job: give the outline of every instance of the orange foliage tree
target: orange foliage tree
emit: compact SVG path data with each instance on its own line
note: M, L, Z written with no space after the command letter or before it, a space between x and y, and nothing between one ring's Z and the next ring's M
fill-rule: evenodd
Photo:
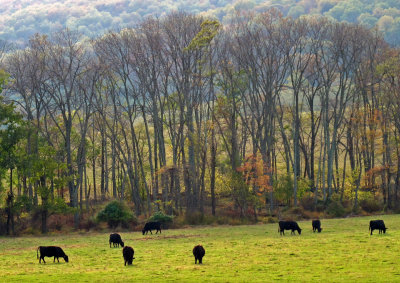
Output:
M266 193L270 192L272 189L270 172L271 172L270 168L269 168L259 152L246 157L243 163L243 165L237 168L237 171L241 173L246 184L253 189L253 194L257 197L257 201L262 204L265 204L266 198Z

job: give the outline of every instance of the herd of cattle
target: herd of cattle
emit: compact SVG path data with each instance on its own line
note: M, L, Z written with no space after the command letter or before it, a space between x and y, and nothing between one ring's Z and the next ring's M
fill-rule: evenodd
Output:
M124 265L132 265L134 257L134 248L125 245L120 235L116 233L112 233L109 238L109 245L113 244L113 247L117 247L121 246L124 260ZM60 247L54 246L39 246L37 249L37 258L39 258L39 264L42 260L45 263L44 257L54 257L53 263L56 258L59 263L59 258L62 257L68 263L68 257ZM295 234L296 230L300 236L302 230L296 221L279 221L279 225L278 232L284 235L284 230L291 230L291 234ZM386 233L387 228L385 225L383 220L371 220L369 226L370 235L372 235L374 230L379 230L379 234ZM147 222L142 231L143 236L149 232L152 234L152 230L156 230L156 234L161 231L161 223L157 222ZM198 245L193 248L193 254L195 258L195 265L199 260L199 264L202 264L202 259L205 254L204 246ZM322 230L320 220L312 220L312 224L313 232L317 231L320 233Z

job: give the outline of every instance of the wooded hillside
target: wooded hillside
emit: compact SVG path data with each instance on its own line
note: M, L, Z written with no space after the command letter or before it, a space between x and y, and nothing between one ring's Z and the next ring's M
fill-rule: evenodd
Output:
M300 204L307 209L326 208L332 203L357 212L361 207L372 210L397 209L400 184L400 88L399 51L388 46L379 33L354 24L340 23L324 18L284 18L276 9L267 12L239 14L227 25L199 16L177 11L161 18L149 18L136 27L107 33L93 40L82 40L81 34L66 29L49 36L38 34L31 38L28 47L18 50L7 50L2 57L2 65L9 77L3 83L5 101L1 104L0 133L2 200L7 199L2 205L9 221L13 219L12 214L38 209L45 224L48 214L69 211L66 203L73 208L77 228L82 213L88 209L91 202L113 198L132 202L136 216L161 210L168 214L204 215L208 213L217 214L216 205L221 199L230 200L229 206L243 217L274 212L279 205L296 206Z
M237 0L233 1L219 0L206 0L200 1L178 0L171 1L163 0L93 0L89 1L71 0L11 0L3 2L0 8L0 39L7 40L21 44L25 44L34 33L48 34L64 28L75 30L91 38L119 28L132 27L149 16L162 17L173 11L181 10L191 13L214 18L226 25L238 11L244 12L249 11L264 12L271 8L277 9L285 16L296 18L302 15L319 15L340 21L345 21L349 23L358 23L368 28L376 27L383 32L387 42L394 45L400 45L400 2L396 0L277 0Z

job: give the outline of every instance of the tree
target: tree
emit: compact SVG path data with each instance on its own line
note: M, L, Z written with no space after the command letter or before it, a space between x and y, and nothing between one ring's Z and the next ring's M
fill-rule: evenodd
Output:
M242 166L238 167L236 171L241 172L243 178L248 186L252 188L252 193L254 197L255 201L253 202L254 216L257 221L257 208L260 208L259 204L265 203L269 192L273 190L269 178L268 172L270 169L264 160L259 152L257 152L256 155L251 155L246 158Z
M37 209L41 215L41 230L43 234L47 232L47 220L50 215L57 213L70 213L75 211L67 205L63 199L54 195L54 190L58 188L63 187L67 184L68 180L66 176L57 176L57 169L62 168L67 168L66 164L61 164L57 162L55 149L49 146L43 145L38 148L37 159L34 160L32 166L32 175L28 181L34 183L39 183L38 194L41 198L41 202Z
M21 115L15 111L15 108L13 104L6 104L3 97L0 95L0 171L0 189L2 188L3 180L7 170L9 173L9 189L6 200L7 208L7 235L10 235L10 223L12 232L14 235L14 227L13 204L14 200L13 183L13 172L17 163L17 158L16 149L17 145L24 135L24 123ZM1 91L6 81L6 74L4 73L0 73L0 91Z

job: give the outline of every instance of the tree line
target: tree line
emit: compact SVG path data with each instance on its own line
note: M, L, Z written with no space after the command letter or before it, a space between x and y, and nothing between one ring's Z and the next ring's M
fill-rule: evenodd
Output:
M227 196L242 216L264 209L271 212L280 204L297 206L307 196L315 204L332 201L349 202L357 210L360 199L369 198L390 208L398 207L398 190L400 186L400 124L399 51L388 46L379 32L353 24L336 22L320 17L295 18L283 17L276 9L263 13L238 13L229 24L222 26L218 21L183 12L175 12L161 18L149 18L134 27L110 32L93 39L84 38L77 32L66 29L50 35L35 34L24 49L4 49L1 64L7 75L4 85L2 106L12 110L0 127L2 184L10 199L3 206L8 208L13 203L25 208L40 207L45 232L46 218L50 212L72 209L76 227L81 212L89 208L90 203L110 198L130 200L133 204L136 215L149 215L160 209L168 213L205 214L209 206L214 216L218 200Z

